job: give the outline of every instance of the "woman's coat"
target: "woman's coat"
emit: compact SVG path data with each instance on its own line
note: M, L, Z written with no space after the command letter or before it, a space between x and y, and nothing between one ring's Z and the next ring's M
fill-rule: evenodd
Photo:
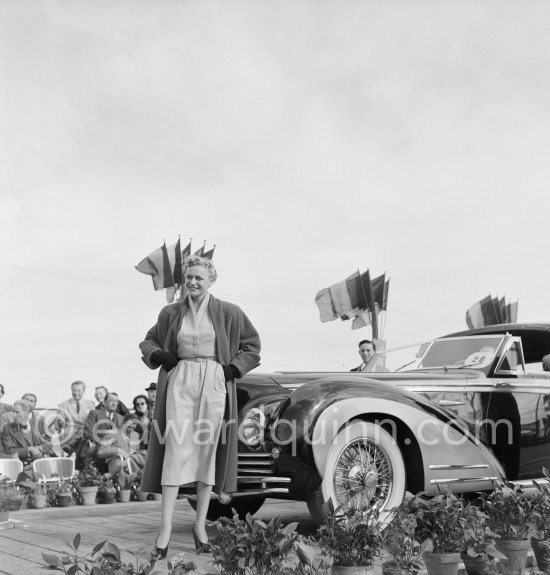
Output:
M211 295L208 305L216 335L216 345L217 359L221 365L235 365L242 377L259 364L260 340L257 332L247 317L237 305L220 300ZM235 380L226 383L227 397L224 422L216 456L216 481L214 489L217 493L225 492L229 493L237 491L237 471L238 415ZM164 454L164 438L166 423L166 407L167 373L162 366L159 372L149 447L142 480L142 491L161 493L160 481ZM151 360L151 356L154 351L161 349L177 357L177 335L188 307L187 299L166 306L161 310L156 324L147 333L144 341L139 344L143 355L142 359L150 369L157 369L160 365Z

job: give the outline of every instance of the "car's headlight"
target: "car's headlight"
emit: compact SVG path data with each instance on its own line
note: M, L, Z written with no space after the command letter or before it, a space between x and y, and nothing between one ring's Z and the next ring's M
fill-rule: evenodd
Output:
M264 435L266 424L266 415L260 408L252 408L246 412L241 424L241 431L240 433L242 442L252 447L256 447L264 442Z

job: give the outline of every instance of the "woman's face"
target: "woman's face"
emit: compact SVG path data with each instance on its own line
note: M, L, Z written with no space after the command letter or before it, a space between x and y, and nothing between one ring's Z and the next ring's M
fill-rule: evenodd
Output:
M206 294L212 282L210 280L209 271L205 268L201 266L192 266L187 269L185 277L185 286L192 299L200 301Z
M144 414L146 413L148 408L147 403L143 397L141 397L135 400L134 406L136 413L140 414Z

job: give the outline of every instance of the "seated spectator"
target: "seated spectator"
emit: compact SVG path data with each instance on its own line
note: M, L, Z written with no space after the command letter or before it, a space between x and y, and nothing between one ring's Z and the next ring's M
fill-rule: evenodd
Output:
M146 451L149 437L151 421L148 416L150 404L148 398L144 395L138 395L133 400L134 412L129 414L125 417L125 429L129 432L135 432L139 439L139 448Z
M4 403L0 402L0 415L1 415L7 412L11 412L13 407L9 404ZM3 384L0 383L0 400L4 395L4 388Z
M102 408L91 410L86 419L83 432L83 440L77 460L79 468L93 462L101 472L108 471L114 475L116 471L111 471L108 464L120 454L117 444L118 430L122 428L125 419L115 411L119 400L117 394L108 392Z
M42 457L55 456L51 444L47 442L39 436L30 424L31 406L28 401L21 399L14 402L13 410L15 419L13 423L8 423L4 428L1 435L2 446L2 451L10 455L16 455L22 461L25 469L30 469L33 460Z
M550 354L546 354L542 359L542 367L544 371L550 371Z
M45 435L44 422L42 418L36 415L35 410L37 402L37 396L32 393L24 393L21 399L27 400L31 406L31 415L29 421L30 424L39 436L43 437ZM15 422L13 411L9 411L0 415L0 434L6 424Z
M148 415L149 419L153 419L154 405L155 405L157 385L154 381L144 390L147 391L149 402L149 406Z
M58 407L65 412L68 417L68 421L70 429L71 441L68 445L72 452L77 450L80 446L83 434L84 424L88 415L94 408L94 401L83 398L86 388L85 383L81 381L74 381L71 385L72 398L61 402Z
M99 386L95 388L95 398L98 403L95 407L95 409L102 409L104 406L104 402L105 398L109 392L105 386ZM124 403L119 399L116 412L124 417L131 413Z

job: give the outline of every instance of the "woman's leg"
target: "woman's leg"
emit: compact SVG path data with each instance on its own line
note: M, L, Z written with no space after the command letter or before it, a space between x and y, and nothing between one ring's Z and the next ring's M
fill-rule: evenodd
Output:
M174 509L179 489L179 486L163 485L162 488L162 503L161 510L162 514L161 521L161 528L156 543L157 547L162 548L166 547L168 545L171 535Z
M206 531L206 517L210 501L210 497L212 492L212 485L208 485L201 481L197 481L196 489L197 493L197 504L195 524L195 530L197 535L201 542L206 542L208 538Z

